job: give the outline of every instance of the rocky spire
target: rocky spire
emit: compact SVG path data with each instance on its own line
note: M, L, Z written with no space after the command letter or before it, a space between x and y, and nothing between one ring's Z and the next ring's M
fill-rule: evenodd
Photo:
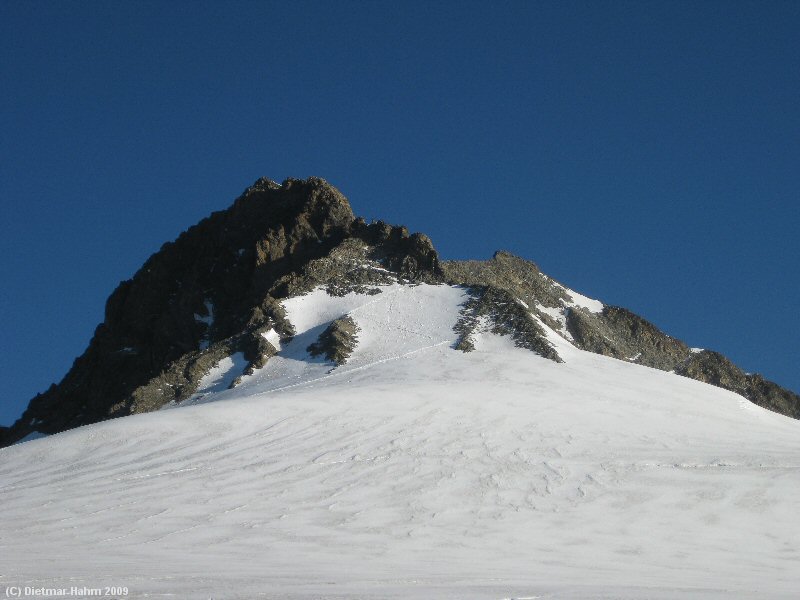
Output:
M104 419L129 414L132 409L132 393L186 354L239 333L252 318L264 318L256 312L273 282L314 258L323 255L347 236L355 220L347 199L323 179L313 178L304 181L288 179L282 185L260 178L238 198L229 209L211 215L153 254L131 280L123 281L107 300L104 321L98 326L86 352L78 358L62 381L34 398L22 416L6 434L7 440L19 439L31 431L52 433Z

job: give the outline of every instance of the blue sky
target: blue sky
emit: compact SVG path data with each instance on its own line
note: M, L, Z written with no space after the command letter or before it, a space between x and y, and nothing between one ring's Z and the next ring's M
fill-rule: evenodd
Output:
M345 192L358 215L398 223L429 234L444 258L485 258L502 248L537 262L545 272L589 296L632 309L692 345L719 350L744 367L798 391L800 219L800 4L794 2L318 2L53 3L0 2L0 282L0 352L6 377L0 401L0 424L12 422L33 395L61 378L89 342L109 293L165 242L212 211L223 209L255 178L323 176Z

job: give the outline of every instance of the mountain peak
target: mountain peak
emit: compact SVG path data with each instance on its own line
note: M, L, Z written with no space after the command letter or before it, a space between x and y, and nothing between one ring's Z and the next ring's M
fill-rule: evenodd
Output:
M283 324L278 300L319 283L351 288L359 283L348 274L352 261L371 260L408 281L436 280L441 276L437 254L428 236L408 233L407 228L357 220L345 196L325 179L313 177L306 179L287 179L280 184L262 177L242 193L228 209L213 213L153 254L131 279L122 282L106 301L104 321L98 326L86 352L78 358L61 383L34 397L20 419L2 435L3 446L36 431L49 434L113 417L159 408L164 403L185 397L204 373L226 355L243 350L251 370L264 363L272 351L259 333L273 327L289 336L290 324Z
M800 397L760 377L749 375L716 353L696 353L632 312L584 297L542 273L537 265L501 249L489 260L441 261L429 236L380 221L369 223L355 216L346 198L323 178L287 179L280 184L261 177L225 210L213 213L155 252L131 279L122 282L107 300L104 318L87 348L60 383L35 397L17 423L1 432L3 446L36 432L49 434L114 417L153 410L191 398L206 375L233 356L240 357L242 377L260 370L297 331L286 315L284 301L322 289L332 298L355 294L381 294L390 286L426 284L445 285L466 290L466 298L452 327L458 335L454 348L467 352L475 349L475 340L486 331L510 337L516 345L559 363L575 348L675 373L734 391L761 405L796 418L800 417ZM328 337L345 344L329 353L330 339L309 345L339 362L355 349L358 337L343 315L335 315L328 325Z

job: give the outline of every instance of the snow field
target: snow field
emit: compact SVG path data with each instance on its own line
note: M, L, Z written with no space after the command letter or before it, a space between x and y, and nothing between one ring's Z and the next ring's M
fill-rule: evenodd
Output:
M231 370L225 362L206 383L205 404L100 423L0 451L0 585L127 585L136 598L487 598L794 598L798 587L800 524L800 423L762 409L729 392L671 374L577 350L553 331L551 338L566 363L555 364L490 333L478 334L474 353L452 350L454 325L465 291L447 286L396 286L374 296L329 297L321 290L285 303L298 335L261 369L233 390L218 391ZM308 358L305 349L331 320L349 313L360 328L357 350L343 367Z

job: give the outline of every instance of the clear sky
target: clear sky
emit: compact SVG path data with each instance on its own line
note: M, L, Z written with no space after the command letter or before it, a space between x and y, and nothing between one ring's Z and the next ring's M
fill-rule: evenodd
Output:
M0 347L4 380L0 400L0 424L14 420L32 396L63 376L90 339L109 293L165 242L212 211L223 209L256 178L324 176L349 198L356 213L428 233L444 258L485 258L502 248L537 262L545 272L586 295L632 309L690 345L719 350L743 367L800 391L799 231L800 145L800 2L171 2L0 2L0 7Z

